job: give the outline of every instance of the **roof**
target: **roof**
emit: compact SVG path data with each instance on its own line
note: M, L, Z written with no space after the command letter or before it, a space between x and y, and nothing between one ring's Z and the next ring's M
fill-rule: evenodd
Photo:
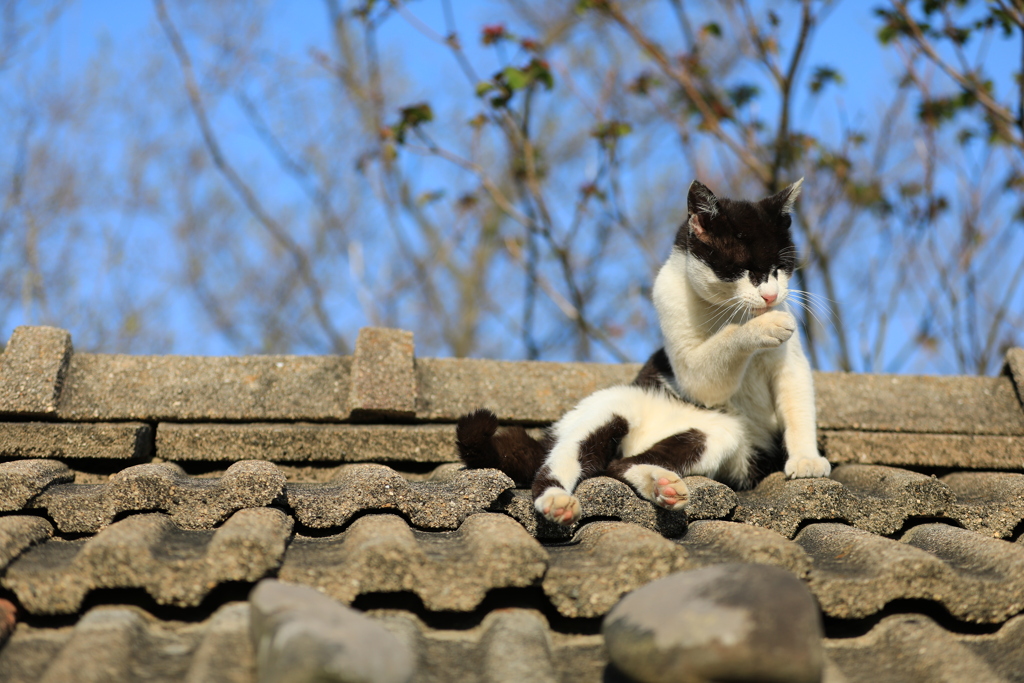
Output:
M351 357L195 357L106 355L74 352L67 331L24 326L14 331L0 365L0 681L255 681L316 663L350 669L378 666L369 654L387 645L392 669L372 669L372 680L399 680L406 652L415 681L599 681L609 675L610 611L629 609L623 595L658 589L657 580L742 565L772 565L815 597L826 681L931 680L1022 680L1024 656L1024 349L1012 349L999 377L925 377L816 373L821 447L835 467L831 478L788 481L778 472L745 493L697 476L686 479L692 498L682 515L656 508L619 481L601 477L584 481L578 490L585 516L569 530L538 520L527 492L496 470L464 470L457 464L453 420L469 410L487 406L504 422L543 427L597 388L630 381L640 366L416 358L411 332L364 328ZM297 644L275 650L274 639L297 631L308 635Z

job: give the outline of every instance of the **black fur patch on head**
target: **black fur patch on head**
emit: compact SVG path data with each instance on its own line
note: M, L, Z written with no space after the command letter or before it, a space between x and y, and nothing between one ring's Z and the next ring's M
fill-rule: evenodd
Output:
M792 274L796 264L795 251L790 229L791 223L790 209L799 191L799 182L774 195L756 202L718 198L705 186L694 180L688 193L688 219L677 231L675 243L676 248L686 251L708 266L721 281L735 281L747 272L754 286L763 283L779 269Z
M686 476L704 453L706 445L706 434L696 429L691 429L663 439L644 452L632 457L619 459L609 465L607 472L609 476L625 481L624 474L635 465L656 465L672 471L681 476Z

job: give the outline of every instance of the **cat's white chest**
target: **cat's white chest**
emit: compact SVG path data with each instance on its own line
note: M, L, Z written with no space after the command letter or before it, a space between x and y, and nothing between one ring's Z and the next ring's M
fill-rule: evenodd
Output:
M781 429L777 415L775 397L772 390L774 375L779 371L785 355L783 348L755 354L750 360L737 391L728 403L729 408L744 419L747 424L752 441L758 448L767 448L773 443L776 433Z

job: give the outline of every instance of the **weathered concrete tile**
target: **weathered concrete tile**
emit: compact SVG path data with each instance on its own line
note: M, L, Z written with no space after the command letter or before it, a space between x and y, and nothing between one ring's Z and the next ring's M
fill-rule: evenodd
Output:
M547 621L541 613L531 609L509 608L490 612L479 625L469 629L447 630L429 628L415 615L395 610L376 610L369 614L419 654L416 683L449 683L453 681L488 683L559 683L563 681L578 681L586 683L598 683L604 679L607 660L602 637L598 634L586 635L560 633L549 628Z
M557 363L530 361L509 362L488 360L420 358L415 361L418 384L417 415L419 419L453 421L463 415L481 408L489 408L503 421L533 423L554 422L584 397L600 389L632 381L641 367L635 364Z
M64 683L68 681L81 681L85 683L128 683L138 680L134 668L134 653L144 648L146 619L137 611L130 608L103 608L89 611L74 629L70 640L48 667L40 679L40 683Z
M15 329L0 359L0 414L41 417L53 414L57 409L72 352L71 333L58 328L39 326L22 326Z
M841 465L833 471L830 478L841 483L855 498L844 510L844 518L860 529L883 535L893 534L902 528L909 517L948 517L953 511L957 496L943 483L936 478L901 469L874 465Z
M385 420L408 420L415 417L417 384L414 366L414 349L413 332L384 328L361 328L358 335L351 368L351 384L349 402L352 419L358 421Z
M1017 436L997 436L942 434L910 434L851 431L821 431L818 436L825 455L833 464L854 463L896 466L949 467L961 469L997 469L1020 470L1024 459L1024 438Z
M238 424L191 424L159 423L156 434L156 453L164 460L180 462L193 461L232 461L256 459L284 463L317 462L399 462L440 463L458 461L454 425L349 425L256 423Z
M789 571L799 578L805 578L811 570L811 559L799 545L772 530L735 522L711 520L692 521L685 535L677 541L686 551L687 559L686 568L695 568L733 562L779 566Z
M152 457L153 445L152 428L147 424L135 422L113 423L82 423L6 422L0 424L0 457L15 458L146 460Z
M3 569L28 548L51 537L54 530L49 522L39 517L15 515L0 517L0 572Z
M682 547L652 531L621 522L591 522L579 530L570 545L549 547L550 565L541 584L548 597L561 614L568 617L599 617L607 613L623 595L651 581L683 568L686 563L686 554Z
M175 465L168 463L137 465L112 475L106 484L92 485L65 484L51 487L33 501L33 507L46 509L61 531L73 533L92 533L109 524L122 513L136 511L167 511L175 525L183 529L206 529L214 527L239 509L270 506L275 500L284 499L285 477L273 464L263 461L243 461L232 464L221 478L209 479L188 477Z
M943 477L942 481L955 493L957 500L952 517L969 529L992 537L1009 538L1024 518L1024 474L999 472L956 472Z
M252 644L256 652L258 678L261 683L289 683L329 681L363 681L375 683L406 683L413 678L416 656L384 627L357 611L338 603L314 589L269 579L260 582L250 595L250 616Z
M288 484L287 500L300 524L319 529L343 526L359 512L392 510L406 516L413 525L420 528L441 530L458 528L470 515L495 508L503 494L514 486L511 479L497 470L485 469L456 471L432 481L410 482L387 466L374 464L358 464L340 468L333 483L324 484Z
M774 530L787 538L792 538L801 524L807 521L845 519L852 496L841 483L827 478L787 480L782 472L777 472L765 477L754 490L738 492L739 501L733 513L734 520Z
M955 575L947 565L934 555L918 548L841 524L823 523L807 525L794 539L812 558L813 565L808 584L816 596L825 614L843 619L860 618L879 612L888 602L899 599L927 599L940 601L958 587Z
M530 491L521 489L514 490L509 498L500 505L500 509L523 525L531 535L548 540L567 540L584 525L594 520L618 520L656 531L666 537L677 537L686 530L687 516L685 511L668 511L641 498L627 485L617 480L606 477L594 477L581 482L574 493L580 501L582 509L581 520L567 528L548 521L536 512ZM721 498L713 487L706 487L698 500L704 500L699 509L706 511L714 509L720 505Z
M26 460L0 463L0 512L19 511L38 494L51 485L74 481L74 473L65 465L57 460Z
M994 634L963 635L957 636L957 641L983 660L998 674L1009 680L1019 679L1024 667L1024 615L1018 615L1011 619Z
M1011 377L1016 387L1018 399L1024 403L1024 348L1015 347L1008 350L1006 354L1006 362L1003 374Z
M912 528L903 535L901 542L926 551L943 561L956 574L956 581L947 587L940 600L954 616L970 622L998 623L1024 610L1024 547L981 535L974 532L943 524L928 524Z
M632 679L644 683L668 683L672 681L777 681L820 683L824 670L821 619L813 597L801 581L780 568L737 564L726 564L692 571L680 572L648 584L628 595L606 616L602 628L611 661Z
M254 659L249 639L249 604L236 602L224 605L206 620L197 623L163 622L135 606L102 606L91 609L74 626L52 627L32 627L22 624L7 646L0 650L0 679L7 683L69 682L120 683L187 681L185 683L255 683Z
M839 524L812 524L803 529L795 539L813 559L810 585L826 614L841 618L861 618L879 611L889 602L899 599L924 599L936 601L957 618L968 622L999 623L1024 610L1024 548L972 532L942 524L921 525L908 530L899 542Z
M684 509L689 520L717 519L728 519L738 502L737 494L728 486L708 478L699 476L683 477L683 480L689 491L689 499Z
M76 612L90 590L101 588L143 588L160 604L185 607L198 605L211 589L227 581L257 581L279 565L291 532L292 520L275 508L239 510L216 531L183 531L173 524L168 516L158 513L132 516L113 524L89 539L65 542L52 541L33 549L11 564L0 583L15 593L25 608L34 614L68 614Z
M850 683L876 683L880 681L926 681L938 683L960 683L967 681L982 683L999 683L1016 678L1016 675L1004 678L991 666L998 661L985 656L964 643L967 638L946 631L927 616L914 614L896 614L884 618L868 633L859 637L825 640L825 649L828 656L838 667ZM999 640L999 637L984 636L979 639Z
M295 538L289 549L279 573L280 580L312 586L348 604L359 595L368 593L411 591L420 597L429 610L473 610L492 588L530 586L544 574L548 557L544 549L517 524L503 515L479 514L469 517L455 532L415 532L399 517L392 515L371 515L360 518L342 534L325 538Z
M57 413L60 419L82 421L102 420L191 421L220 420L282 420L337 421L347 419L351 357L327 356L258 356L236 357L139 356L75 353L72 357Z
M819 428L830 430L854 430L884 432L916 432L946 434L1024 435L1024 416L1010 377L873 375L841 373L815 373L815 382Z

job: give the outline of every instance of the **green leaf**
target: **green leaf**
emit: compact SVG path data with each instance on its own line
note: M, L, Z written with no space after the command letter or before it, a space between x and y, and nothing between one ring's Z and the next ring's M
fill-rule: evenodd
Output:
M844 84L844 78L836 69L826 66L817 66L814 71L809 85L811 92L816 94L821 92L830 82L839 85Z
M528 74L518 68L509 66L501 72L504 77L504 81L508 88L513 91L525 88L532 80Z
M475 91L476 96L481 97L487 93L493 90L496 86L492 82L488 81L482 81L476 84Z
M717 38L721 38L722 34L721 26L716 22L709 22L702 27L702 32L706 34Z

